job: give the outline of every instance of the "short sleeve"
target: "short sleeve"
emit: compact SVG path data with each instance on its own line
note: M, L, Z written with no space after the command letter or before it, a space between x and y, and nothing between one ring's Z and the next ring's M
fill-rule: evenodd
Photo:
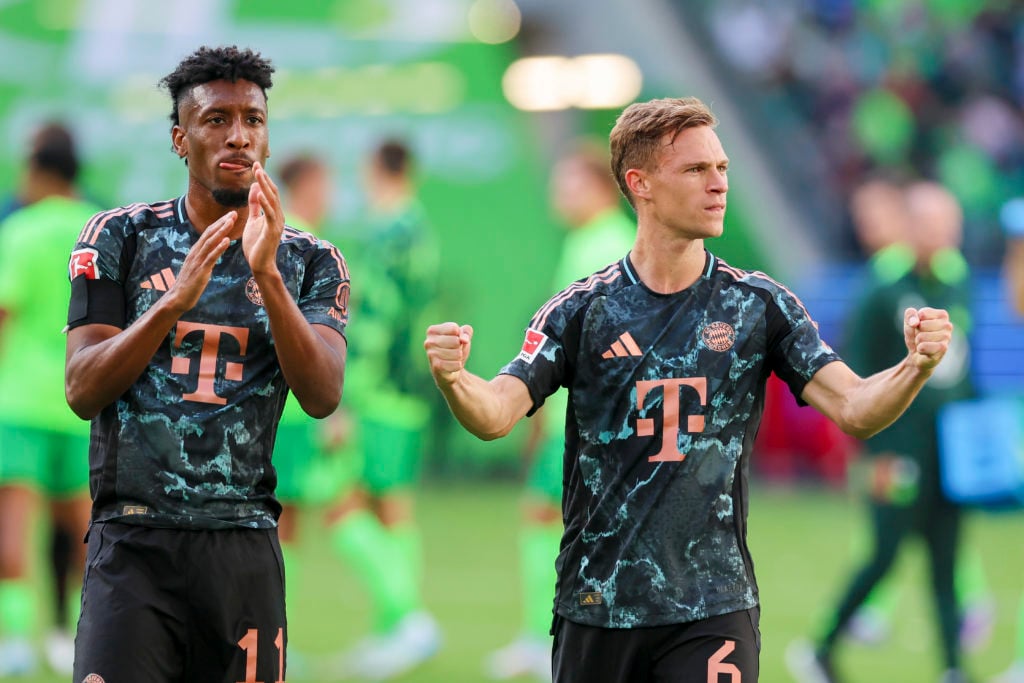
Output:
M779 290L772 298L767 309L768 357L771 369L787 384L799 404L806 405L800 397L806 385L817 372L828 364L842 359L820 336L818 327L798 298L787 290Z
M72 291L68 311L68 329L88 324L105 324L125 328L125 304L124 283L126 268L130 267L131 257L129 246L135 244L131 221L124 218L122 210L97 214L91 218L81 232L69 258L68 271Z
M312 324L320 324L328 326L344 335L348 321L349 313L350 278L346 262L340 251L331 243L320 240L310 259L297 303L306 320Z

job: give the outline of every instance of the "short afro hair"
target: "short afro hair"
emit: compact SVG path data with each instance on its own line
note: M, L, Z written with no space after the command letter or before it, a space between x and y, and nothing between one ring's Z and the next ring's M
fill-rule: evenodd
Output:
M167 88L172 98L172 111L170 117L174 126L180 123L178 110L181 100L188 95L195 86L218 80L227 80L233 82L240 80L247 80L261 87L265 98L272 85L272 74L275 69L269 60L249 49L241 50L235 46L218 47L214 48L203 46L184 59L173 72L161 79L159 84Z

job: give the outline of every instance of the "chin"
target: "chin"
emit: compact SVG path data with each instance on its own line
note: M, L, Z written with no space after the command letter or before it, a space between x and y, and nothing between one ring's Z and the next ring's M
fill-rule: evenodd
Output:
M248 202L249 188L247 187L243 189L235 189L219 188L212 191L212 196L217 203L227 208L240 208L246 206Z

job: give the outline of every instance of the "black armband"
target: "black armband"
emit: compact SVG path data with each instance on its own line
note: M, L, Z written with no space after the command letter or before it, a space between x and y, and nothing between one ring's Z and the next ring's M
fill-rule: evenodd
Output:
M122 286L113 280L105 279L90 279L84 276L78 276L71 281L71 294L68 313L68 330L82 325L94 323L112 325L123 329L125 325L125 298Z

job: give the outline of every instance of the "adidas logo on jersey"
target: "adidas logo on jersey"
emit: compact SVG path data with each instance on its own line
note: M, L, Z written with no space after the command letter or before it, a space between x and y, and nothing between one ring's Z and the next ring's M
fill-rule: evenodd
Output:
M157 273L152 275L139 286L144 289L154 289L163 292L168 290L175 283L175 278L172 270L168 267L163 269Z
M613 343L609 349L602 354L602 358L607 359L618 357L627 357L629 356L638 357L643 355L643 353L628 331L619 336L618 340Z

